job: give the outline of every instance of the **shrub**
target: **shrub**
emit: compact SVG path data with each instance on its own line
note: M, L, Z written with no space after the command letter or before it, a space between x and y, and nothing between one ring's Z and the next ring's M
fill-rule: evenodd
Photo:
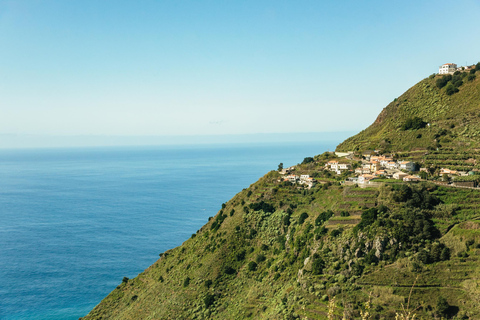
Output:
M127 283L129 280L129 278L127 277L123 277L122 282L123 283Z
M476 77L476 75L474 74L469 74L467 78L468 81L473 81Z
M401 129L405 131L405 130L409 130L420 129L425 127L427 123L423 121L420 117L413 117L415 118L410 118L406 120L406 122L402 125Z
M261 201L256 203L252 203L248 206L253 210L255 211L259 211L261 210L265 212L266 213L272 213L276 210L274 206L270 204L263 201L263 200Z
M336 237L342 233L343 229L339 228L340 229L333 229L330 233L330 234L332 237Z
M343 217L347 217L351 215L350 214L348 211L341 211L340 215Z
M470 240L469 240L465 242L467 249L468 251L469 249L469 248L476 242L472 239Z
M205 284L205 287L209 288L212 284L213 283L212 280L208 279L209 280L206 280L204 284Z
M436 311L439 316L445 316L450 306L447 300L443 297L439 296L437 300L436 307Z
M452 76L450 75L445 75L440 78L436 80L436 86L440 89L447 85L447 84L451 79L452 81Z
M323 260L316 252L313 256L312 267L312 274L317 275L319 275L323 273L323 270L325 266L325 264Z
M315 240L317 240L321 238L321 236L322 236L326 234L328 230L324 227L326 226L320 226L322 227L317 227L314 231L315 236Z
M160 275L159 280L162 284L164 281L164 280L163 276L161 276Z
M268 245L264 244L262 244L260 249L263 251L269 250L267 249L269 248Z
M459 91L459 89L451 83L449 83L446 87L446 91L445 91L447 95L453 95L455 93Z
M191 279L188 277L187 277L184 279L183 286L184 287L190 286L189 285Z
M258 254L256 258L256 262L259 263L260 263L266 260L266 258L264 254Z
M299 224L303 224L306 219L308 218L308 214L305 212L303 212L300 216L298 222Z
M303 164L305 164L309 163L314 162L314 158L312 157L305 157L302 163Z
M209 293L207 293L207 294L204 298L204 303L206 308L210 307L213 303L214 303L215 299L214 295L213 295Z
M362 212L361 219L360 223L354 228L359 229L364 229L365 227L374 223L378 215L378 211L377 208L371 208Z
M319 214L315 221L315 226L319 226L323 224L323 222L327 221L334 213L330 210L328 210Z
M452 81L453 86L458 87L462 86L463 85L463 81L460 79L456 79L458 80Z
M450 249L448 247L444 247L441 252L440 256L440 260L443 261L449 260L451 255L450 253Z
M224 269L224 273L228 275L232 275L232 274L236 273L236 270L229 266L226 266Z
M248 270L251 271L256 271L257 269L257 263L253 261L250 261L248 265Z

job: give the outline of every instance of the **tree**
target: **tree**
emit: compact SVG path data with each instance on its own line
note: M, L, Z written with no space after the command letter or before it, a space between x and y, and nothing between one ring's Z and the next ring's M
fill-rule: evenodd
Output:
M323 270L325 266L325 263L317 253L316 252L313 256L312 267L312 274L317 275L319 275L323 273Z
M422 170L419 174L420 178L425 180L429 177L428 176L427 172L423 171Z
M420 117L413 117L415 118L410 118L406 120L401 129L403 130L407 130L420 129L425 127L427 123L428 122L423 121Z
M257 263L253 262L255 261L250 261L248 265L248 270L251 271L256 271L257 267Z
M314 162L314 158L312 157L305 157L302 163L303 164L305 164L309 163Z
M278 166L278 171L282 171L283 169L283 163L280 163Z
M213 304L215 300L215 298L212 294L208 293L207 294L204 299L204 303L206 308L207 308Z
M447 300L443 297L439 296L436 305L436 310L439 316L447 315L446 314L450 306Z
M450 75L445 75L440 78L436 80L436 86L440 89L447 85L447 84L451 79L452 81L452 76Z
M303 212L300 216L298 222L299 224L303 224L304 222L308 217L308 216L307 212Z

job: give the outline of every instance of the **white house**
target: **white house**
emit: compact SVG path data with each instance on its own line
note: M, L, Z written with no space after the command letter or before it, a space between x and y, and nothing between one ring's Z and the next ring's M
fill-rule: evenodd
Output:
M300 175L300 181L305 181L311 176L308 175Z
M421 180L419 176L408 175L404 177L403 176L403 181L408 182L412 182L419 181Z
M375 178L375 176L370 174L363 174L358 177L358 183L364 184L369 182L371 180Z
M391 158L384 157L383 159L379 159L380 165L383 167L387 167L387 166L389 162L393 162L393 159Z
M347 163L339 163L338 161L332 160L331 160L324 166L326 167L330 166L329 170L331 171L335 171L337 174L341 174L341 170L347 170L351 168L351 165Z
M402 170L410 171L414 171L415 170L415 166L414 162L410 161L402 161L398 164L400 164L400 167L398 167Z
M339 163L338 165L338 169L341 170L347 170L351 168L351 165L347 163Z
M439 74L453 74L457 69L457 65L453 63L446 63L439 67Z
M390 161L386 163L385 168L390 169L397 169L399 165L398 163L393 161Z
M403 180L404 176L405 177L409 175L403 172L399 171L400 172L397 172L393 174L393 178L399 180Z
M325 167L330 167L329 169L332 171L336 171L338 168L338 161L332 160L330 162L329 160L327 164L325 164Z
M314 178L310 177L306 179L304 183L305 184L310 188L311 188L316 185L316 180Z
M458 175L458 172L456 170L452 170L445 168L441 168L440 171L439 175L441 176L446 175Z
M286 177L285 180L287 180L291 182L292 183L296 183L299 179L300 178L296 175L290 175Z

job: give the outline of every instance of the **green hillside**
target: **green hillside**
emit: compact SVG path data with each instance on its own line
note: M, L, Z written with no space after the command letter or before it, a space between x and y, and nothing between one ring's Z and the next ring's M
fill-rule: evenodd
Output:
M439 148L454 148L458 150L480 149L480 72L465 71L453 76L445 87L440 88L443 75L433 75L419 82L385 107L371 126L337 146L337 151L356 151L379 149L386 151L407 151L415 149L435 150ZM458 92L448 91L453 87L452 83L461 84L457 88ZM415 118L424 122L423 127L412 122Z
M207 223L180 246L161 254L160 259L134 279L125 279L83 319L385 319L411 319L413 313L417 319L480 319L480 193L478 189L460 188L439 185L436 180L414 183L385 180L364 188L342 182L354 172L346 171L339 176L325 169L325 164L332 159L339 160L333 153L325 153L305 160L290 173L314 177L318 183L310 189L304 184L288 182L279 171L272 171L225 203ZM480 80L468 75L452 89L452 80L442 88L437 87L438 76L424 79L384 109L373 125L338 146L340 151L376 149L393 152L433 167L477 168L476 151L480 144L477 132L480 127ZM354 168L360 165L359 159L342 159Z

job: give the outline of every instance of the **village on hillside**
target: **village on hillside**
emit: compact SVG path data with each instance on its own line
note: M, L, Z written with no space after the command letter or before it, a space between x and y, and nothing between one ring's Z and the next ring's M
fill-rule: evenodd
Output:
M433 174L432 169L425 167L421 167L420 164L410 160L398 159L393 155L384 155L375 150L370 150L357 155L352 152L342 153L340 152L330 153L331 160L322 163L318 170L310 174L302 173L296 174L297 171L305 171L303 170L297 170L297 166L293 166L286 168L279 168L279 173L284 177L280 181L301 185L309 189L313 187L320 181L315 178L322 175L321 171L327 172L327 177L342 177L341 184L348 185L357 185L361 187L373 186L378 186L387 179L405 182L415 182L427 180L427 176ZM432 182L448 186L475 188L477 187L477 179L470 179L480 173L478 169L473 169L469 171L462 171L445 168L436 169L436 179L428 179Z

